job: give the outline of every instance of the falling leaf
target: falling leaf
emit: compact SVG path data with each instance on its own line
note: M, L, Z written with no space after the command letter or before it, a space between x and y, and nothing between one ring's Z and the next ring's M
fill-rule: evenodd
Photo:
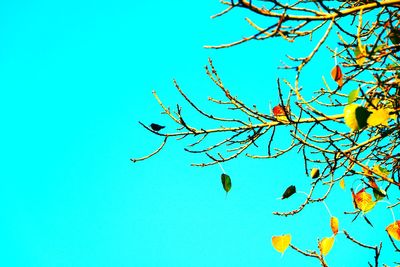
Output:
M364 107L361 106L353 103L354 104L349 104L345 106L344 111L344 120L346 125L353 131L359 130L367 126L367 120L370 112Z
M340 186L344 191L345 187L345 182L344 178L342 178L339 183Z
M376 204L376 202L372 200L372 196L369 193L365 192L365 189L362 189L356 194L355 195L353 191L352 193L356 208L357 208L364 212L365 213L373 209Z
M339 65L335 65L331 71L331 76L336 83L341 87L343 84L343 75L341 69Z
M338 221L337 217L332 216L330 219L330 225L333 233L335 236L338 232L339 225L339 221Z
M296 193L296 187L293 185L292 185L288 187L284 192L281 199L285 199L290 197L291 196L295 193Z
M398 220L391 224L386 227L386 230L390 236L397 240L400 240L400 220Z
M350 104L354 102L357 98L359 93L359 89L355 89L351 91L348 96L348 104Z
M373 110L372 112L369 117L368 116L367 122L369 126L374 126L383 125L388 126L388 121L390 116L389 114L389 110L384 108L379 108L381 109Z
M230 176L224 173L221 175L221 179L223 187L227 194L230 190L232 185L231 184L231 180Z
M318 245L320 251L323 256L326 256L329 252L333 246L335 238L333 237L326 237L321 240Z
M310 173L311 178L315 178L314 179L319 177L320 173L319 169L317 168L313 168Z
M278 252L283 253L288 247L291 241L291 236L290 234L286 234L286 235L277 236L273 236L272 239L272 244L273 246Z

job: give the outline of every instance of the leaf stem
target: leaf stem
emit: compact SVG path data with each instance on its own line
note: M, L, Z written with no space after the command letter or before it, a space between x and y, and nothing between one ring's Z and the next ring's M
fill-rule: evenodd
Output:
M220 163L218 162L217 162L223 173L226 174L225 170L224 169Z
M328 206L327 205L325 201L322 201L322 202L324 205L327 211L331 218L332 217L333 217Z

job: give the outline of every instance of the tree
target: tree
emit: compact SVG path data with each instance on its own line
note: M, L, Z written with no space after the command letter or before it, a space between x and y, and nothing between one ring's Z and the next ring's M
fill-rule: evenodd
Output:
M361 215L368 224L373 225L366 215L379 202L389 203L386 207L392 212L394 222L386 227L389 246L367 244L340 227L336 217L331 217L332 236L318 241L319 251L303 250L291 243L291 235L272 236L273 246L282 254L288 246L305 256L317 259L322 266L328 266L325 257L332 247L339 229L352 243L374 252L373 258L368 262L370 266L379 266L382 247L400 253L400 220L396 221L392 209L400 204L399 188L400 184L399 118L400 104L400 29L399 14L400 0L373 1L369 0L341 1L293 1L283 2L274 0L254 1L220 1L228 8L212 17L222 16L234 9L242 8L262 16L267 26L260 26L250 19L246 20L254 30L254 34L231 43L206 47L214 49L228 48L254 40L267 40L273 38L281 38L289 42L295 42L299 39L309 38L313 47L308 55L300 57L287 56L288 64L283 63L282 67L295 74L293 80L277 78L277 91L280 101L267 113L259 111L256 106L250 106L232 93L224 84L211 59L205 69L208 76L223 94L224 99L209 98L210 102L241 113L233 117L224 117L208 113L197 105L174 80L175 87L189 105L209 122L217 122L221 126L206 128L192 126L189 118L183 117L181 104L173 111L161 101L154 90L153 94L163 111L178 127L176 131L167 133L160 127L148 126L140 121L142 126L152 133L164 138L159 148L150 154L140 158L132 159L133 162L145 160L160 152L168 141L173 138L180 140L191 136L197 140L184 148L189 153L204 154L208 160L194 165L204 167L223 163L243 155L255 159L273 159L296 150L302 154L305 173L312 178L305 202L299 204L298 208L287 212L274 212L278 216L291 216L299 213L310 203L325 204L324 200L339 186L345 188L345 181L358 181L363 188L350 189L355 210L344 212L355 219ZM328 48L335 62L330 72L336 88L331 88L324 76L322 80L323 87L311 94L301 86L301 74L309 62L317 59L318 51ZM288 147L283 147L276 140L276 131L282 128L292 140ZM224 173L221 177L224 189L227 193L231 188L230 177ZM296 186L291 186L285 190L282 199L287 198L296 192ZM335 40L337 47L327 47L328 39ZM321 197L316 194L316 188L324 188L325 192ZM261 154L251 154L247 152L251 147ZM211 137L216 135L223 138L218 140Z

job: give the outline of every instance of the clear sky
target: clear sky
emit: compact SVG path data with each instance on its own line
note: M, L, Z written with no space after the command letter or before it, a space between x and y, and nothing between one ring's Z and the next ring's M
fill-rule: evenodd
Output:
M163 152L148 161L133 164L129 158L142 156L159 146L161 139L146 132L137 122L165 124L169 130L175 127L160 111L150 91L155 90L172 107L182 100L174 90L171 79L176 78L186 92L213 113L219 110L206 102L208 96L221 97L220 93L207 78L203 68L211 56L227 87L243 99L256 104L267 112L269 103L277 103L276 88L277 67L287 52L300 53L309 51L309 47L289 46L281 41L257 42L226 50L213 51L202 48L208 44L218 44L236 40L252 32L244 20L245 12L236 12L212 21L210 16L224 9L217 0L195 1L92 1L25 1L0 1L0 111L2 115L1 139L0 234L0 257L3 267L74 267L161 266L165 267L236 266L318 266L317 262L288 249L283 258L271 247L271 235L291 233L294 244L304 249L317 249L317 237L330 236L329 216L323 205L313 205L296 217L282 218L273 216L271 211L295 208L304 198L300 193L285 201L276 200L287 186L295 183L301 191L306 191L309 178L305 176L301 158L295 153L276 161L254 161L243 158L223 165L234 186L226 198L220 182L221 171L218 167L200 168L189 167L190 163L205 160L200 155L187 155L178 141L168 144ZM345 191L338 190L326 201L331 210L339 219L342 226L367 243L375 244L377 240L388 241L383 229L393 220L387 210L371 212L369 217L375 226L373 236L370 227L361 218L350 224L351 218L340 213L343 209L352 210L349 188ZM330 266L366 266L366 257L372 260L372 252L360 249L339 234L333 249L327 257ZM309 67L308 71L329 76L331 58ZM390 265L395 256L389 247L381 257ZM306 85L323 86L319 78L314 81L305 81ZM192 123L206 127L206 122L198 120ZM324 74L321 68L321 63L328 65Z

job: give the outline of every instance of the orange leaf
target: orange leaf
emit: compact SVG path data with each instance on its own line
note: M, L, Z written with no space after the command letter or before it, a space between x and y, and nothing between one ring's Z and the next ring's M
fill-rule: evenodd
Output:
M335 236L338 232L339 222L337 218L333 216L330 219L330 225L333 233Z
M356 208L357 208L366 213L367 212L369 211L375 206L376 202L372 200L372 196L369 193L365 192L365 189L361 189L357 194L352 193Z
M341 179L339 184L342 189L344 190L345 188L345 181L343 177L342 179Z
M284 122L288 122L288 120L285 111L285 107L280 106L282 105L278 105L274 107L272 111L273 111L274 116L278 119L278 121ZM289 112L287 108L286 111L289 116Z
M343 84L343 75L341 69L339 65L335 65L331 71L331 76L336 83L340 86L344 85Z
M335 238L333 237L326 237L328 238L324 238L319 242L318 246L320 251L322 255L326 256L329 252L333 246Z
M391 224L386 227L386 230L390 236L397 240L400 240L400 220L398 220Z
M289 245L291 240L291 236L290 234L286 234L286 235L277 236L273 236L272 239L272 244L273 246L278 252L283 253L287 249Z
M285 115L285 111L283 107L280 105L278 105L274 107L273 110L273 114L276 116Z

